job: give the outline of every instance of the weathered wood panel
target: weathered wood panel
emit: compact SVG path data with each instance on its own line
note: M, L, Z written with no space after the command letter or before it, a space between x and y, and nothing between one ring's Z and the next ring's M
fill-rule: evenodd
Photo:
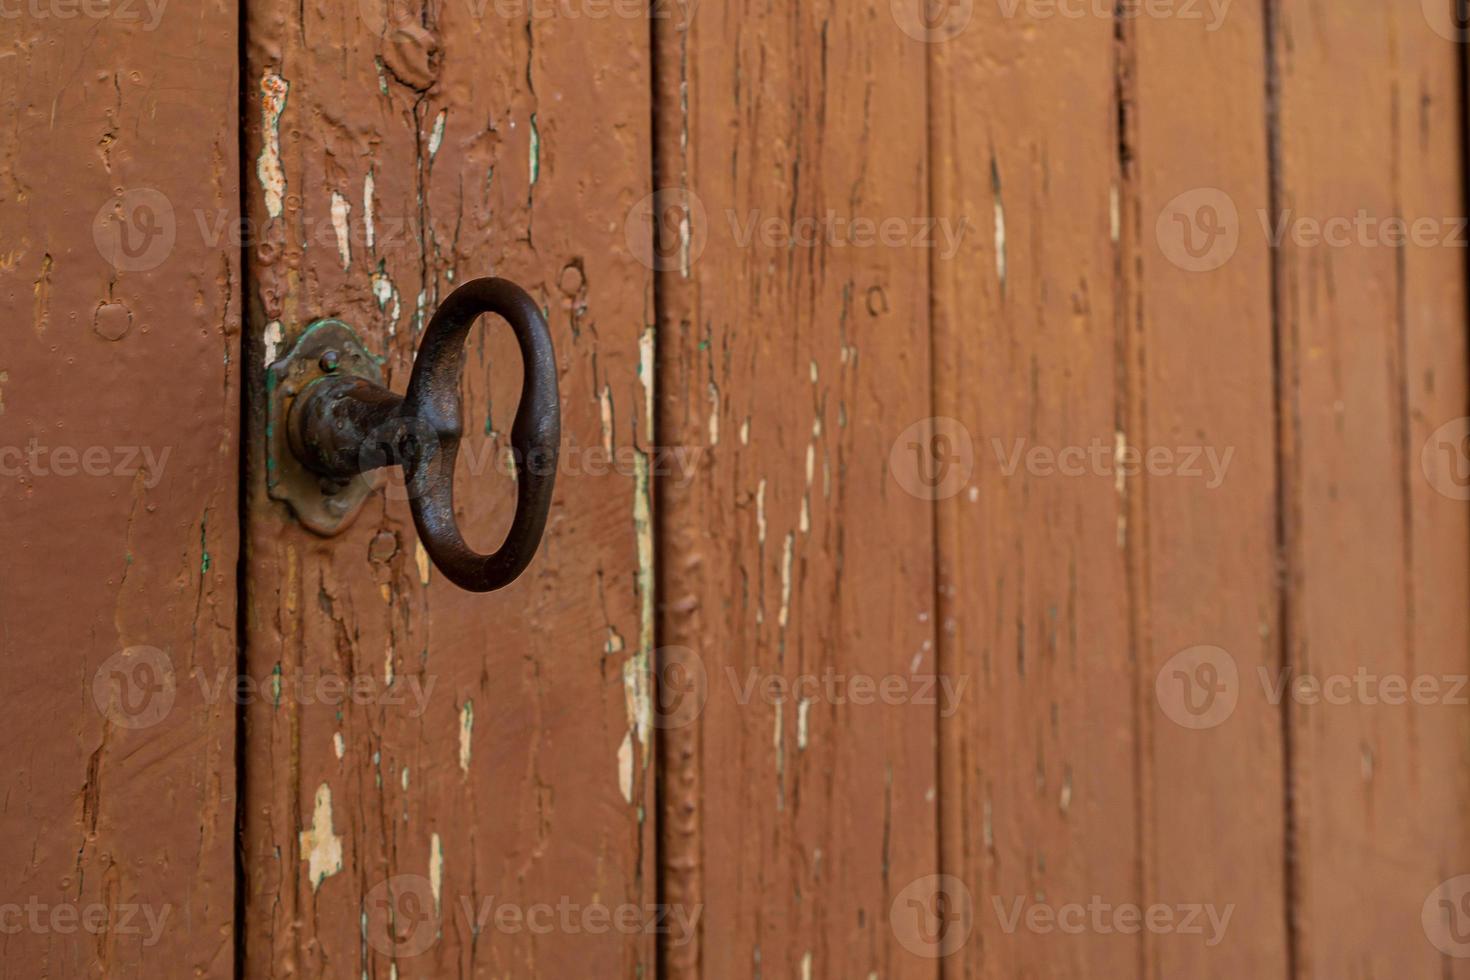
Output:
M654 901L652 791L644 673L652 627L652 554L644 456L650 441L650 372L651 274L632 257L623 218L649 188L648 25L642 14L594 16L590 7L492 3L255 3L249 10L248 210L260 236L249 255L250 417L248 669L266 691L248 707L246 975L649 975L655 945L642 906ZM401 392L424 321L456 282L490 273L517 280L545 304L562 368L564 464L543 549L520 582L491 596L462 593L437 576L419 547L402 492L389 486L339 538L316 539L266 496L261 447L263 366L314 318L336 315L359 327ZM465 376L465 415L480 419L461 456L457 500L468 539L488 551L509 524L514 485L501 461L518 392L520 362L503 324L484 322ZM322 677L361 678L368 702L307 700L294 692ZM609 463L587 453L604 447L622 453ZM622 905L638 907L634 919L614 919Z
M1466 414L1463 214L1461 51L1436 31L1435 6L1411 2L1360 6L1327 18L1314 4L1283 2L1273 55L1279 66L1282 235L1279 302L1286 367L1281 409L1287 424L1291 597L1290 665L1300 694L1290 698L1297 830L1296 922L1300 976L1464 975L1464 965L1430 944L1421 917L1441 912L1430 899L1439 882L1467 872L1467 723L1464 707L1446 703L1450 676L1466 674L1466 513L1452 478L1464 440L1437 430ZM1431 479L1421 467L1422 449L1429 450ZM1386 222L1401 216L1409 226L1396 232Z
M0 973L31 977L178 975L228 977L233 973L235 705L217 692L235 669L240 264L232 238L238 219L236 8L228 0L178 7L11 5L0 22L0 102L5 122L0 151L0 283L5 322L0 347L0 725L8 758L0 788Z
M1098 9L1017 3L934 48L935 207L985 217L990 230L952 266L936 266L937 405L977 435L973 488L940 504L941 657L948 671L982 673L987 695L945 726L945 866L971 885L981 940L950 966L955 975L1102 974L1281 975L1285 970L1280 720L1258 699L1221 718L1193 719L1170 680L1191 648L1215 646L1243 673L1273 662L1275 493L1269 259L1262 239L1242 244L1221 267L1195 261L1170 214L1233 197L1244 211L1267 202L1262 25L1259 11L1233 9L1227 20L1202 7L1157 7L1111 18ZM1131 907L1168 910L1157 925L1126 928ZM1200 64L1231 66L1233 83L1223 88Z
M930 416L927 266L931 255L924 128L924 48L899 30L886 2L781 6L707 0L656 24L660 207L659 440L698 458L692 478L659 481L661 682L664 893L670 902L704 906L698 942L663 947L669 976L933 976L935 964L908 951L890 912L913 917L903 891L937 871L936 711L922 677L935 674L931 504L888 471L889 452L906 429ZM888 696L864 687L889 676Z
M1115 48L1113 21L1107 17L1039 18L1022 5L1009 17L1001 6L976 4L974 19L963 32L931 49L935 213L976 226L953 261L934 263L936 412L957 422L974 442L973 478L939 502L940 661L946 674L971 677L972 692L952 718L942 720L944 868L963 881L974 909L976 936L944 963L944 976L1122 976L1137 973L1143 952L1137 935L1065 935L1045 925L1046 908L1087 902L1095 895L1116 906L1141 899L1137 768L1142 694L1131 611L1136 607L1135 536L1127 524L1138 480L1118 481L1110 471L1117 432L1126 431L1136 370L1129 360L1135 335L1124 300L1135 278L1133 228L1122 237L1122 195L1132 192L1121 173L1118 96L1130 52ZM1082 448L1084 465L1057 468L1062 452Z
M1172 910L1168 926L1145 929L1144 976L1283 977L1290 971L1286 911L1283 715L1262 693L1261 672L1276 673L1281 661L1278 509L1271 255L1257 217L1270 207L1265 22L1262 4L1166 5L1167 15L1137 17L1130 25L1136 57L1126 139L1131 157L1127 183L1138 250L1130 303L1138 319L1129 372L1133 403L1127 441L1141 450L1146 474L1135 482L1130 537L1137 534L1136 579L1142 592L1137 649L1149 702L1144 718L1147 750L1142 759L1144 904Z

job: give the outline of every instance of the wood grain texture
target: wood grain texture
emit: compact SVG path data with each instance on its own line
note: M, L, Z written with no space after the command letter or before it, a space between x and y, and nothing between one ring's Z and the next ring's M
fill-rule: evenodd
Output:
M664 965L669 977L773 977L934 976L936 965L903 947L889 915L909 883L937 872L936 711L914 679L935 674L930 504L905 490L887 469L888 453L905 429L929 416L928 246L915 238L928 215L922 47L899 30L886 3L784 7L704 0L681 30L678 18L657 23L658 186L668 189L659 211L659 439L698 455L692 479L659 481L661 693L664 893L668 901L704 907L697 943L664 945ZM887 243L852 238L854 221L897 222ZM887 678L896 696L884 699L850 686Z
M1392 704L1382 678L1447 678L1466 674L1466 517L1463 501L1444 496L1421 468L1421 450L1440 427L1466 415L1464 266L1461 137L1463 99L1456 46L1432 30L1431 5L1408 3L1355 7L1352 19L1323 18L1314 4L1282 2L1275 51L1280 77L1281 202L1298 229L1316 221L1325 237L1287 234L1280 249L1280 304L1287 369L1282 408L1288 423L1291 587L1290 664L1301 678L1347 678L1349 686L1326 688L1332 699L1296 698L1291 703L1297 809L1299 976L1465 975L1465 960L1442 955L1427 939L1420 912L1439 882L1466 872L1467 733L1465 707L1444 703L1445 685L1429 701ZM1430 220L1430 236L1393 245L1382 222L1395 217Z
M234 2L207 2L185 8L75 11L66 19L48 5L9 8L0 29L0 105L4 106L0 154L0 299L6 319L0 351L0 728L8 758L0 788L1 975L26 977L231 976L233 964L235 709L230 700L208 694L235 669L240 255L227 233L238 222L236 15Z
M1269 256L1261 238L1242 245L1221 269L1193 269L1165 215L1176 199L1227 187L1242 211L1266 205L1263 32L1259 11L1233 9L1225 20L1160 15L1064 17L1048 6L1019 5L934 48L935 210L993 216L959 263L936 266L937 406L976 435L976 481L940 506L941 655L947 671L983 674L987 696L945 725L945 867L972 887L981 937L945 968L955 975L1282 975L1285 967L1280 715L1261 699L1241 701L1229 718L1194 731L1167 683L1179 652L1203 645L1221 648L1244 676L1273 663L1275 491ZM1168 922L1128 933L1115 916L1129 906L1167 909ZM1069 931L1045 918L1096 902L1106 910ZM1037 926L1005 920L1038 908ZM1233 84L1217 85L1226 65Z
M981 4L966 30L931 50L935 214L976 223L953 262L934 264L936 413L957 420L974 440L972 481L937 504L941 663L946 674L973 677L974 692L955 716L942 722L944 868L964 882L975 910L976 936L943 964L945 977L1120 976L1138 974L1143 950L1137 935L1065 935L1026 927L1032 908L1087 902L1095 895L1114 905L1141 901L1138 664L1130 610L1137 601L1129 500L1139 486L1091 466L1064 476L1050 463L1027 464L1025 454L1100 447L1107 463L1130 414L1132 324L1123 318L1134 269L1113 213L1125 191L1120 173L1117 92L1123 67L1110 18L1038 18Z
M251 390L259 409L263 365L317 316L338 316L354 324L386 359L389 386L402 391L424 320L457 281L495 273L520 282L545 306L562 370L563 466L542 551L520 581L498 593L474 596L451 587L425 561L394 475L349 531L328 541L311 536L265 493L259 411L251 417L248 666L265 691L247 707L246 976L650 975L654 945L643 906L654 901L651 748L644 669L652 630L651 531L640 450L648 446L652 372L640 369L652 320L650 274L632 258L623 219L647 188L650 160L647 21L640 17L531 16L525 4L309 3L252 4L248 22L250 216L261 234L250 255ZM508 527L514 486L503 463L521 369L505 325L487 322L474 335L462 391L468 430L457 479L459 520L470 542L488 551ZM363 678L371 703L306 703L292 692L320 677ZM588 447L620 450L619 462L589 459ZM612 920L623 905L636 907L634 920Z

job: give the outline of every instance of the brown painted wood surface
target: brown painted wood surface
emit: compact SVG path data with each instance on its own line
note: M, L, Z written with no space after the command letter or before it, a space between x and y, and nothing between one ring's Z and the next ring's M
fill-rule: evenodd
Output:
M233 2L211 2L153 17L140 6L103 16L56 17L52 8L8 8L1 26L0 104L5 107L0 153L0 284L5 323L0 338L0 726L7 761L0 782L1 975L19 977L232 976L234 943L235 706L218 688L235 671L235 575L238 535L240 263L230 235L238 219L236 13Z
M647 190L650 144L645 20L531 18L523 5L364 3L253 4L248 29L249 214L260 235L249 255L250 364L255 392L275 338L288 345L310 320L333 315L354 324L382 355L389 384L401 392L425 319L457 281L495 273L521 282L546 308L561 366L564 461L546 539L532 568L513 587L491 595L464 594L439 577L420 550L402 492L377 496L346 533L326 541L305 532L265 491L261 468L251 469L246 631L248 672L269 692L246 709L244 974L251 976L651 975L654 935L611 928L543 931L536 909L639 906L655 901L650 728L639 716L651 626L651 554L642 463L588 465L588 447L648 448L652 372L638 370L651 317L651 274L630 256L623 216ZM470 541L488 551L508 524L515 486L501 463L520 381L517 355L503 324L486 323L475 333L463 391L469 430L457 477L460 523ZM365 678L373 704L304 703L290 692L320 676ZM252 460L260 461L263 417L251 416ZM347 225L345 252L333 221L333 203ZM279 118L264 91L285 92ZM278 146L283 189L271 181Z
M897 30L885 5L775 7L705 0L681 30L676 20L657 21L658 186L662 192L659 370L661 441L698 452L699 467L691 480L660 482L661 649L665 894L670 902L703 905L698 944L665 945L665 968L671 976L932 976L934 963L908 953L890 925L890 908L909 883L937 872L936 706L900 695L864 705L811 685L828 677L845 693L851 684L935 674L931 510L887 471L888 451L906 428L930 416L927 251L909 242L858 244L842 221L919 221L928 216L922 47ZM697 664L697 703L687 707L689 662Z
M1464 174L1457 156L1465 104L1456 46L1432 31L1420 3L1397 3L1363 9L1351 26L1322 20L1307 4L1282 3L1275 51L1280 77L1281 206L1303 221L1366 217L1339 247L1287 235L1278 254L1283 352L1289 373L1283 385L1290 582L1290 664L1300 678L1356 675L1445 678L1466 673L1466 517L1463 501L1445 497L1424 475L1419 454L1436 429L1466 415L1464 244L1454 216L1464 214ZM1293 702L1291 712L1296 810L1296 907L1300 972L1305 976L1466 975L1465 960L1446 957L1425 942L1420 912L1441 881L1464 873L1467 862L1466 711L1453 703L1365 704ZM1384 217L1432 220L1433 236L1396 247L1384 244Z
M0 976L483 977L1373 977L1470 975L1470 942L1445 950L1470 867L1470 719L1458 681L1470 668L1466 199L1466 59L1446 1L1118 4L885 0L783 7L716 0L633 5L597 0L319 0L210 3L148 19L0 11L0 282L10 323L0 337L0 467L0 600L0 681L11 760L0 803ZM341 536L313 536L266 490L266 367L322 316L351 322L403 391L425 321L456 283L489 274L520 281L546 310L560 361L563 455L548 537L524 578L499 593L472 596L448 585L419 546L396 472ZM503 458L522 371L502 323L471 334L457 502L470 542L488 551L509 524L515 485ZM1321 700L1313 683L1433 681L1427 704ZM134 918L100 935L7 923L27 903ZM1194 930L1046 919L1097 905L1196 915ZM1396 217L1431 220L1429 241L1385 242ZM1332 218L1348 241L1312 238Z

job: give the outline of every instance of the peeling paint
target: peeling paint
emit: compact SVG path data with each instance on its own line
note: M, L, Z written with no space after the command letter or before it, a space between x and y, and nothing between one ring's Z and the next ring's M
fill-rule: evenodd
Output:
M472 735L474 723L473 701L467 699L461 707L459 729L459 766L463 772L468 773L471 761L472 747Z
M797 728L797 742L799 750L804 750L808 743L808 717L812 700L808 698L803 698L798 701Z
M791 577L795 537L794 533L788 533L784 540L781 571L781 605L778 618L779 625L784 628L788 625L791 590Z
M345 742L343 734L340 731L333 734L333 743L334 753L337 759L343 759L345 754Z
M638 372L645 394L645 419L649 441L653 439L655 412L654 364L655 352L655 333L653 327L647 327L639 339L639 363Z
M266 324L263 335L264 349L264 364L267 368L278 359L280 347L284 339L283 327L280 321L272 320Z
M257 177L263 189L267 212L271 218L281 217L287 183L281 159L280 132L279 123L287 101L289 83L277 73L267 70L262 77L260 89L262 95L263 147L257 163Z
M299 845L304 859L308 861L308 876L314 893L324 880L342 870L342 839L334 833L332 823L332 796L330 786L324 782L317 789L315 795L311 829L299 832Z
M401 314L401 304L398 291L385 271L383 262L379 261L378 269L371 276L372 289L380 310L388 310L391 303L388 322L388 332L390 337L396 334L396 326Z
M351 205L344 196L334 190L331 195L331 218L339 253L344 271L348 270L351 264L350 227L349 221L351 209Z
M599 399L603 450L611 457L614 447L614 434L613 429L614 419L611 387L605 384Z
M626 802L632 804L633 782L633 764L634 754L632 738L632 730L626 733L618 751L619 787Z
M540 159L540 143L539 130L536 113L532 113L530 117L530 130L528 155L529 159L529 185L533 187L539 179Z
M430 570L429 557L421 541L415 540L415 560L417 567L421 584L428 586L430 579Z
M439 833L431 833L429 868L429 878L435 905L436 912L441 911L442 881L444 859L442 843Z
M440 110L435 119L428 145L429 158L431 162L437 154L442 144L447 120L447 108Z
M369 169L364 178L362 199L365 230L365 244L367 249L371 251L375 246L374 200L375 188L375 177L373 169Z
M992 186L994 195L994 239L996 254L995 258L997 274L1000 285L1004 288L1006 281L1006 235L1004 206L1002 201L1000 177L997 165L992 158L991 165Z
M767 536L767 522L765 510L765 498L767 483L766 478L762 478L758 484L756 497L757 509L756 513L758 536L758 542L763 545Z
M748 446L750 437L751 419L747 415L742 424L740 431L740 441L742 445Z
M708 422L709 442L710 447L718 446L719 441L719 418L721 402L720 390L715 383L709 382L708 389L711 408Z

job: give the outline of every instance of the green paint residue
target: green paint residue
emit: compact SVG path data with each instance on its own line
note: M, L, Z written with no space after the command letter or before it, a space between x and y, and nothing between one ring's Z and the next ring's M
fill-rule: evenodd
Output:
M273 706L279 708L281 698L282 676L282 666L278 661L273 668L271 682L273 701Z
M536 113L531 113L530 120L529 161L530 185L534 187L539 177L539 160L540 140Z
M201 520L200 542L201 546L201 574L207 574L211 566L211 556L207 544L207 518Z

